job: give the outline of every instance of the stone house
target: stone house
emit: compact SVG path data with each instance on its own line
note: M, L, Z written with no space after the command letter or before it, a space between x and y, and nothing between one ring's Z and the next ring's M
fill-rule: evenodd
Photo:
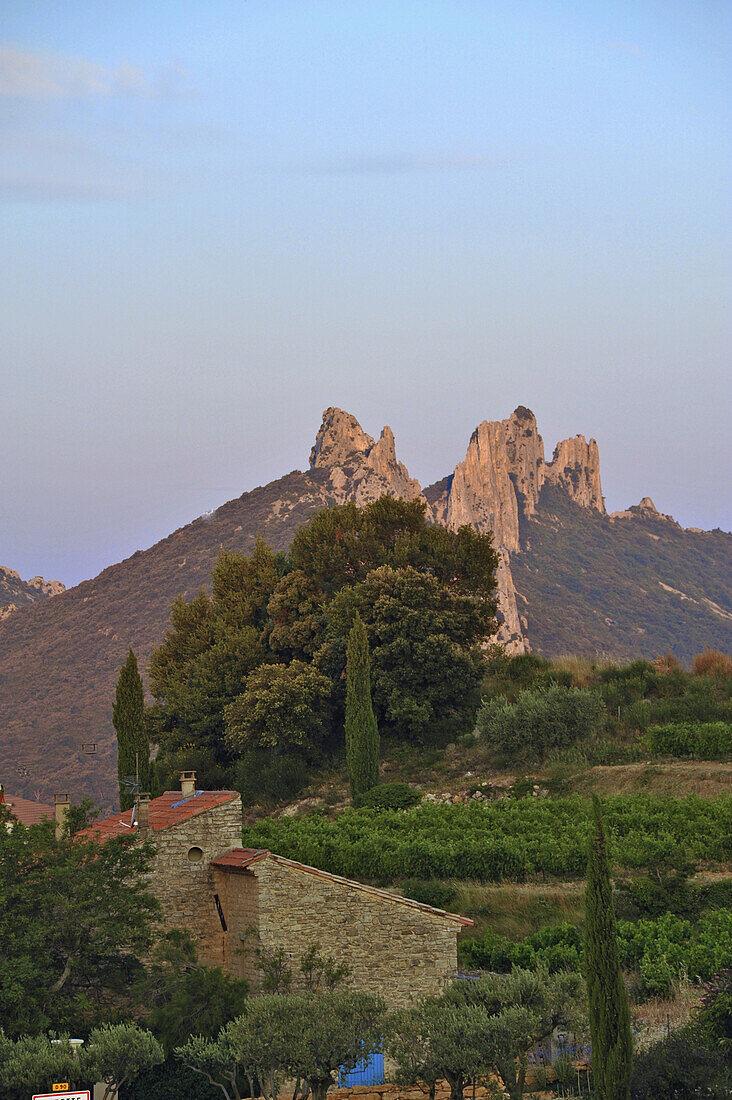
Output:
M268 851L241 848L242 808L237 792L195 790L195 773L182 773L181 790L168 792L149 802L143 795L134 809L93 824L85 834L99 840L132 832L151 836L157 848L150 886L161 902L165 925L187 929L197 941L200 962L220 966L234 976L247 978L255 989L262 982L254 949L259 946L266 951L283 949L296 975L305 952L315 944L336 962L349 965L351 987L385 996L391 1006L406 1005L411 998L439 993L457 973L457 936L471 921L401 896L307 866Z

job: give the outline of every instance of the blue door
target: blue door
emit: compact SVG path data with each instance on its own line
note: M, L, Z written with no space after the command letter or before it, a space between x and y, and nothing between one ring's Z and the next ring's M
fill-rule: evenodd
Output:
M347 1088L358 1086L380 1085L384 1083L384 1066L383 1053L378 1052L365 1062L359 1063L355 1069L347 1073L340 1072L340 1088Z

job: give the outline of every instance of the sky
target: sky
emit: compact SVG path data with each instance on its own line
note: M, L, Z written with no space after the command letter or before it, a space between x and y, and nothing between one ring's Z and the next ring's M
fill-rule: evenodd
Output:
M0 48L0 564L76 584L217 505L306 463L323 409L334 404L351 411L372 436L390 423L401 459L424 486L452 471L480 420L505 418L520 403L535 411L549 458L557 440L580 433L597 438L608 510L624 508L647 495L686 526L730 528L730 85L731 6L727 0L193 0L68 0L2 0Z

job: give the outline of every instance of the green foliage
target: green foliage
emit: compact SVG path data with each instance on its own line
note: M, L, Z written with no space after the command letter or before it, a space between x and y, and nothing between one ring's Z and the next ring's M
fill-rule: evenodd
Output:
M689 859L684 845L680 844L678 848L661 855L649 869L647 874L617 881L615 898L617 915L633 920L642 917L654 917L669 912L679 915L690 914L703 908L704 893L689 884L689 877L696 869L694 862Z
M380 748L378 729L372 706L369 645L365 627L357 613L347 643L345 730L346 754L351 791L353 801L357 804L366 793L377 787L379 780L379 768Z
M395 1014L387 1038L387 1051L398 1066L398 1082L405 1085L420 1084L434 1099L436 1083L444 1078L449 1083L451 1100L462 1100L465 1086L471 1078L475 1078L487 1070L487 1042L490 1026L488 1014L481 1008L454 1004L442 998L425 1001L418 1007Z
M576 926L563 921L560 925L543 929L519 941L513 941L489 930L481 937L459 942L459 951L462 964L471 969L482 969L498 972L509 972L516 967L533 969L542 964L552 974L564 970L579 971L583 952L583 938L581 930Z
M289 664L266 664L254 670L247 678L245 691L225 707L226 740L230 747L238 753L251 748L266 748L281 751L296 751L310 758L320 749L328 729L328 717L331 681L314 668L298 660L294 660Z
M121 1007L131 981L141 973L140 959L153 943L152 927L160 905L147 891L145 877L151 866L153 850L149 844L130 843L128 838L112 838L101 846L81 837L56 839L51 823L25 828L17 823L10 833L0 826L0 987L0 1017L11 1035L72 1027L76 1031L105 1017L105 1006L112 995Z
M300 756L275 754L265 749L257 749L244 752L234 768L233 787L241 793L243 804L247 806L258 804L275 804L292 800L307 786L309 775L308 765Z
M199 1100L222 1100L221 1089L202 1079L200 1075L194 1073L173 1056L143 1073L133 1082L126 1085L120 1093L120 1100L182 1100L188 1098Z
M719 759L732 755L732 722L691 723L685 722L651 727L646 733L644 741L649 751L655 755L664 755L681 757L692 756L702 759Z
M407 879L400 884L401 892L407 897L436 908L449 911L456 899L456 890L451 884L441 882L437 880Z
M331 821L322 814L263 820L244 830L244 844L274 850L285 856L348 877L392 882L402 878L455 878L482 881L523 881L530 875L582 878L585 870L585 847L590 816L587 802L574 795L569 798L505 800L488 803L437 805L424 802L410 809L397 811L347 810ZM675 799L635 795L608 798L605 805L611 853L617 862L629 868L649 868L684 844L691 858L724 862L732 850L732 800L727 796L707 800L693 796Z
M524 1094L529 1052L558 1026L571 1024L576 1017L581 982L577 974L550 975L544 970L516 970L510 975L486 975L477 981L457 981L441 997L427 999L418 1007L396 1015L387 1044L389 1052L399 1065L403 1082L422 1082L429 1090L439 1078L447 1078L453 1100L459 1100L469 1079L493 1073L498 1078L512 1100L521 1100Z
M732 956L732 913L728 910L716 910L704 914L696 921L683 920L667 913L653 920L646 919L635 922L620 920L617 925L618 957L622 967L639 975L634 989L638 997L669 995L677 980L687 977L696 982L710 980L726 966ZM516 967L533 968L542 964L552 973L562 970L580 970L584 957L584 933L578 926L564 922L515 941L500 936L489 930L482 936L467 940L459 945L460 963L468 968L507 972Z
M164 1059L163 1049L151 1033L132 1022L113 1025L106 1024L93 1030L82 1050L81 1059L88 1077L104 1082L106 1086L103 1100L110 1100L117 1095L119 1089L153 1066L162 1063Z
M631 1100L659 1100L665 1096L677 1100L697 1100L701 1097L711 1100L727 1100L732 1086L732 1074L729 1061L721 1050L708 1040L701 1028L691 1025L671 1034L636 1056L630 1090Z
M698 1024L711 1044L720 1048L728 1059L732 1054L732 970L728 968L715 976L708 985L698 1015Z
M621 972L608 857L599 799L595 796L593 800L594 833L590 843L585 896L585 919L586 923L585 964L592 1049L593 1085L600 1100L628 1100L633 1050L628 999Z
M189 602L178 598L171 611L172 629L150 659L150 686L155 702L147 714L149 729L159 745L158 764L163 782L179 768L195 768L211 787L230 784L238 756L260 747L303 756L311 763L318 750L338 748L344 740L347 641L357 612L365 623L371 654L373 704L380 729L394 736L419 741L444 739L473 726L483 661L480 646L496 628L494 595L496 558L490 538L467 527L455 532L426 523L423 505L384 497L362 508L350 504L320 512L297 533L288 556L276 555L260 540L250 556L223 553L213 572L211 597L203 592ZM330 696L334 705L330 715L325 702Z
M360 805L366 808L388 810L406 809L419 803L422 798L421 793L413 788L408 783L398 782L392 782L379 785L365 793L361 798Z
M150 792L150 743L145 723L144 702L144 691L134 652L130 649L128 657L122 668L117 682L113 713L113 723L118 743L118 768L120 807L123 811L131 807L134 800L132 784L139 774L139 790Z
M239 1100L237 1077L242 1074L252 1083L256 1078L265 1097L274 1099L284 1076L307 1082L315 1100L324 1100L329 1088L336 1083L339 1070L349 1071L380 1048L385 1024L385 1007L379 999L364 993L331 990L320 994L263 994L250 1000L243 1013L221 1030L216 1040L192 1039L176 1051L178 1057L193 1070L219 1086L228 1100Z
M283 569L279 558L259 539L250 557L227 552L221 555L212 572L212 595L201 592L188 603L181 597L175 601L171 610L171 628L162 644L153 652L150 663L150 687L155 703L148 713L149 730L160 746L161 767L170 762L170 771L189 762L191 750L205 753L221 772L220 786L234 757L225 740L224 708L244 690L249 673L265 662L268 654L263 639L268 603Z
M147 972L135 988L136 999L146 1008L148 1025L168 1056L192 1034L213 1038L226 1023L244 1009L249 987L246 981L233 978L218 967L208 967L197 964L195 945L187 933L172 929L161 937L153 950Z
M732 954L732 911L724 909L707 912L695 922L679 918L668 912L655 920L618 921L619 950L622 963L627 969L640 971L646 995L657 993L653 983L661 983L665 991L674 980L685 975L695 981L707 981L729 964Z
M24 1036L13 1042L0 1029L0 1080L2 1084L2 1095L9 1100L25 1100L32 1094L46 1092L53 1081L68 1081L71 1088L79 1088L86 1084L84 1068L76 1057L71 1046L67 1041L52 1042L47 1035Z
M478 714L477 726L490 748L511 759L541 760L550 752L590 738L600 728L604 715L604 705L596 692L554 684L545 688L520 691L515 704L502 697L485 703Z
M441 743L473 727L484 660L479 645L493 630L493 603L481 596L481 588L471 595L411 566L397 569L385 564L367 575L363 582L340 591L328 608L325 641L316 656L317 664L332 676L337 693L345 663L346 640L357 612L366 624L371 655L371 679L373 702L380 731L402 741Z

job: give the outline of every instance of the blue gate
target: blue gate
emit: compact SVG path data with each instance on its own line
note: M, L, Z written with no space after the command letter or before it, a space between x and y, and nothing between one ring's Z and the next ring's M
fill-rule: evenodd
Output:
M347 1088L358 1086L380 1085L384 1083L384 1064L383 1053L377 1052L368 1060L358 1064L355 1069L347 1073L341 1072L339 1082L341 1088Z

